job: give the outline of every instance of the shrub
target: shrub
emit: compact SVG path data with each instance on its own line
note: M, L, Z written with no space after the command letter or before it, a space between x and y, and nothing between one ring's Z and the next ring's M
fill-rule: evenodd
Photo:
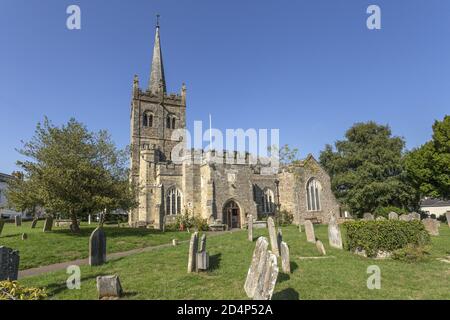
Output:
M165 230L170 231L186 230L186 229L190 228L194 228L200 231L208 231L209 228L207 220L198 216L191 216L186 213L178 216L177 215L176 222L168 224L165 226Z
M0 281L0 300L44 300L47 296L45 289L26 287L21 286L15 281Z
M395 212L399 215L406 214L409 212L405 209L400 208L393 206L387 206L385 207L379 207L374 210L374 213L376 217L381 216L387 219L390 212Z
M404 248L396 250L393 252L392 257L393 259L410 263L424 261L428 259L429 252L427 247L422 246L418 246L409 244Z
M285 210L283 210L279 212L277 216L278 220L278 224L281 226L286 226L292 224L293 220L293 215L289 212Z
M358 221L348 221L343 224L346 231L346 242L349 250L354 251L358 249L362 249L366 251L367 256L371 257L376 256L378 251L386 251L390 252L407 247L408 245L419 246L423 246L430 243L430 237L421 221L402 221L396 220L374 221L366 221L360 220Z

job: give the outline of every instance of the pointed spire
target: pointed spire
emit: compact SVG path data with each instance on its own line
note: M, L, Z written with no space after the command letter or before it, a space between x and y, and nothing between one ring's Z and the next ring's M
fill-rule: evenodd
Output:
M164 74L163 62L161 49L160 38L160 34L159 29L160 31L159 20L159 15L157 15L156 32L154 45L153 56L151 71L149 89L152 93L157 94L166 93L166 86Z

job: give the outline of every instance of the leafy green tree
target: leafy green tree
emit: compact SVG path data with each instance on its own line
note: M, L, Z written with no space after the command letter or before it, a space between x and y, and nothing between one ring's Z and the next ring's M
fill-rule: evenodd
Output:
M413 150L406 156L405 165L407 171L408 177L413 185L418 189L423 196L428 196L436 198L450 199L450 116L446 115L442 121L435 121L433 128L433 133L432 140L426 143L420 147Z
M42 206L47 213L53 214L57 213L69 215L72 220L73 230L78 231L77 218L90 213L107 212L118 209L127 210L136 206L135 189L129 184L128 171L126 164L128 157L125 151L117 150L106 130L95 133L89 132L84 125L72 119L65 125L56 128L46 117L44 123L38 123L34 137L28 142L24 143L23 148L18 151L29 160L17 162L25 174L23 179L17 179L11 183L8 195L9 201L17 207L30 209L34 206Z
M345 133L345 139L335 142L335 151L331 145L327 145L320 155L320 162L330 175L331 179L332 189L338 200L353 213L361 215L365 212L373 212L380 207L394 206L402 208L416 208L418 201L418 194L407 182L403 162L403 151L405 143L401 137L393 137L390 128L373 122L366 123L356 123Z
M278 152L280 164L285 165L295 162L299 160L299 155L298 157L299 150L296 148L291 148L286 144L280 147L275 145L268 147L268 151L271 153L272 152Z

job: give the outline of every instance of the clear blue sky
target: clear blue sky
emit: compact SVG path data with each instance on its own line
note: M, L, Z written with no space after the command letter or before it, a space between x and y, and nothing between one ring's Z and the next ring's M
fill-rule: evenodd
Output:
M182 82L186 82L188 90L188 126L192 127L194 120L208 121L208 113L212 114L214 128L280 128L281 143L300 148L302 157L311 152L317 156L326 144L342 138L346 129L356 122L371 120L390 125L395 134L406 138L408 149L419 145L430 139L432 123L450 113L450 1L442 0L327 0L225 0L157 0L104 0L65 1L61 0L0 0L0 172L11 173L19 156L15 149L32 136L36 123L46 115L56 124L62 124L72 117L84 123L92 130L107 129L120 147L129 144L129 114L132 80L135 73L139 75L142 86L146 86L149 76L156 13L161 13L161 35L168 91L179 92ZM82 31L69 31L66 27L66 7L71 4L80 5L82 12ZM382 12L382 31L369 31L366 27L366 8L371 4L380 5Z

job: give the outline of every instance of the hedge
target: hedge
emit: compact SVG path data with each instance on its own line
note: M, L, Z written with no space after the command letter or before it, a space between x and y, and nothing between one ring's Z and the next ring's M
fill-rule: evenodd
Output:
M358 249L362 249L366 251L367 256L371 257L376 256L378 251L385 251L390 252L407 247L408 245L417 246L423 246L431 243L430 237L424 226L421 222L416 220L412 221L389 220L381 221L366 221L361 220L357 221L350 221L343 224L345 230L347 247L352 252Z

